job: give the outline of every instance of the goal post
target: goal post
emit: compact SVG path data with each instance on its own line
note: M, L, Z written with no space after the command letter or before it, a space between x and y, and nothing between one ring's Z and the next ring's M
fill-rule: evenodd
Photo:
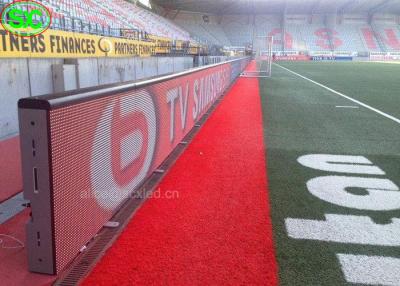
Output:
M270 36L258 36L254 37L253 44L253 51L257 65L256 70L254 71L245 71L240 75L243 77L256 77L260 78L265 77L270 77L272 74L273 50L274 38Z

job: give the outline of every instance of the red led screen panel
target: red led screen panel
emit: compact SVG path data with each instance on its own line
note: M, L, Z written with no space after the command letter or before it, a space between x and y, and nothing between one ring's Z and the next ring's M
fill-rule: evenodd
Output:
M59 96L50 96L21 100L19 104L22 140L26 143L22 146L23 153L24 175L24 192L32 204L33 222L28 223L28 238L34 240L27 244L31 271L55 274L63 270L79 252L115 213L120 207L160 165L188 133L218 97L222 95L247 64L249 59L245 58L159 79L151 80L142 84L129 84ZM36 136L46 136L46 141L35 147L44 153L46 148L40 149L43 144L48 144L48 154L42 157L37 154L32 158L31 141ZM49 215L49 219L35 223L35 218ZM40 211L40 204L47 206L44 211ZM30 124L35 116L38 117L34 125Z

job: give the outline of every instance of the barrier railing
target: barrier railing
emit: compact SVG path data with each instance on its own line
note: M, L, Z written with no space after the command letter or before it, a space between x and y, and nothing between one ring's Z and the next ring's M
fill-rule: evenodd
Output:
M33 272L56 274L63 270L112 217L127 199L131 198L144 182L169 155L218 97L222 95L248 64L249 57L195 69L180 73L135 83L135 82L104 87L84 89L65 93L21 99L19 103L19 112L23 171L24 195L31 203L32 218L27 225L27 241L29 268Z

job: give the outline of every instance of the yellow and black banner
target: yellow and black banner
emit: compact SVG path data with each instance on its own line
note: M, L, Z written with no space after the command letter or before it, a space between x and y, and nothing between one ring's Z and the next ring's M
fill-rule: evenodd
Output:
M167 54L171 53L173 42L168 38L154 36L150 36L147 41L121 38L108 37L55 30L47 30L42 34L32 37L23 37L12 34L0 27L0 58L77 58L100 57L130 57L134 56L143 57L147 57L159 54ZM187 51L190 54L198 54L197 46L190 45ZM175 49L183 49L182 41L175 41Z
M0 27L0 58L76 58L99 57L127 57L134 56L147 57L156 54L156 41L145 41L133 40L121 38L105 37L94 35L53 30L48 30L42 34L32 37L22 37L12 34Z

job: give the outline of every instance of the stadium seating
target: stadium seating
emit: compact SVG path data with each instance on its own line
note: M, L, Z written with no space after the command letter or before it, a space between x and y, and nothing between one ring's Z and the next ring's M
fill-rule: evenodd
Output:
M302 32L303 39L306 45L306 49L310 51L326 50L325 49L327 48L324 48L319 45L318 44L317 39L318 41L316 34L315 34L317 30L323 29L322 25L304 24L303 25L299 25L299 28Z
M246 45L252 43L253 33L254 33L254 29L252 25L244 24L246 25L240 24L242 23L233 22L228 25L224 25L223 28L228 38L234 47L235 46L241 46Z
M51 10L53 15L52 28L96 34L116 36L122 36L121 29L137 30L139 37L143 37L143 32L159 36L188 41L194 39L209 45L226 46L246 46L252 43L254 35L260 37L273 35L275 39L273 50L278 51L319 51L384 52L400 51L400 26L394 23L374 22L370 25L366 23L345 23L336 25L335 29L330 29L323 24L310 24L306 22L298 23L289 22L283 25L276 19L265 15L258 15L252 24L249 19L237 17L225 17L220 25L215 21L208 22L188 18L171 21L125 0L42 0L41 2ZM0 0L0 4L6 5L14 0Z
M132 29L159 36L167 37L173 39L186 40L190 39L189 33L168 20L145 9L123 0L42 0L41 2L51 10L53 18L52 24L52 28L90 33L117 36L121 36L120 29ZM13 0L0 0L1 4L11 3Z
M232 46L232 45L226 34L223 29L221 25L205 23L206 24L202 24L202 27L207 31L215 38L216 38L221 45L226 46Z
M372 27L376 35L379 44L383 50L385 52L400 51L400 32L399 28L395 25L394 25L373 24Z
M176 20L178 24L190 31L193 37L198 37L207 43L223 45L240 46L245 46L253 42L253 35L258 36L274 35L275 43L273 50L278 51L286 50L301 51L347 51L356 52L377 51L388 52L400 50L400 28L395 26L358 24L345 24L337 25L334 29L330 29L322 24L286 24L285 31L288 35L285 39L285 46L282 41L283 35L283 31L278 23L262 22L256 22L256 25L246 24L239 22L235 22L225 23L221 25L215 24L200 24L188 21L184 21ZM363 32L365 29L370 30L373 38L372 41L376 43L376 47L367 44L367 40Z
M267 15L257 15L253 25L248 18L243 18L232 16L224 17L221 24L215 22L206 24L200 23L186 15L184 20L179 18L175 20L180 26L190 31L193 37L201 38L204 42L215 44L236 46L242 47L252 43L254 36L264 36L273 35L275 40L273 50L276 51L290 51L329 52L333 51L350 53L359 52L385 52L400 51L400 27L386 24L374 25L369 25L361 21L357 23L346 23L338 24L334 27L329 27L322 23L313 23L311 24L306 21L299 23L289 21L284 26L276 19Z
M281 28L279 23L272 22L262 18L257 18L255 22L255 36L258 37L274 36L274 41L273 50L276 51L280 51L284 49L283 42L283 37Z
M367 25L349 24L345 24L341 25L337 25L335 29L338 33L339 38L343 41L341 46L335 48L335 50L350 51L360 52L361 51L367 51L368 49L366 45L365 40L362 34L362 30Z
M261 18L256 20L256 24L255 25L239 21L235 21L227 22L222 24L223 28L228 39L229 39L233 46L245 46L252 43L254 36L259 37L265 37L271 35L271 32L277 29L281 29L279 23L274 23ZM282 45L280 32L274 36L277 41L273 48L275 50L282 50Z
M44 0L43 3L52 10L53 20L53 28L60 29L80 31L87 32L108 34L116 36L120 36L119 28L125 27L126 28L138 28L133 26L126 27L123 20L117 17L111 12L102 8L93 0L74 1L72 0Z
M176 21L176 24L180 26L185 28L191 34L192 38L193 38L201 42L211 45L223 45L220 41L217 36L215 36L200 24L195 22L180 21Z
M298 50L303 51L307 50L305 41L303 37L302 30L295 24L287 24L286 27L286 32L293 36L292 37L293 40L292 47L288 49L290 50Z
M190 32L192 38L196 39L200 42L206 43L211 45L224 46L232 46L232 44L223 30L221 25L214 24L210 23L199 23L195 21L176 20L175 23Z
M96 1L98 5L104 5L105 10L107 8L111 10L110 7L115 8L114 12L116 16L121 15L128 20L128 23L135 27L138 26L140 30L144 30L149 33L155 35L168 37L174 39L189 40L189 34L184 30L180 28L168 20L145 9L143 9L124 0L110 0L106 1L100 0L91 0Z

